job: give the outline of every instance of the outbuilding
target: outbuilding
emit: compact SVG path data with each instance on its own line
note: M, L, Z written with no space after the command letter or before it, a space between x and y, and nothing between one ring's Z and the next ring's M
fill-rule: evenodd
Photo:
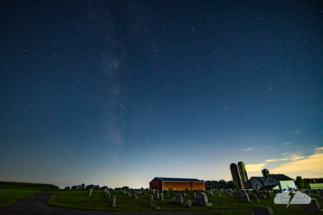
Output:
M171 178L155 177L150 183L150 189L163 190L170 190L168 189L177 190L187 190L185 189L192 190L205 190L205 182L202 180L187 178Z
M263 177L251 177L249 180L249 181L251 188L251 189L256 190L260 190L263 186L264 188L264 182Z

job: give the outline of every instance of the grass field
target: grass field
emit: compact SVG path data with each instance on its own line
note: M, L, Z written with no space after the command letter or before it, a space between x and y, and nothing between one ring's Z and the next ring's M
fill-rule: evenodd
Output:
M138 199L132 199L131 197L122 195L119 191L110 191L111 194L117 196L117 207L112 207L110 202L104 197L104 191L94 190L91 197L88 197L89 191L54 191L49 200L49 204L59 206L71 208L103 210L118 211L156 211L156 208L149 208L147 204L147 195L138 195ZM272 207L273 211L275 215L300 215L305 213L301 211L301 205L290 205L286 210L286 205L277 205L273 202L274 197L266 199L260 199L260 202L254 200L250 203L241 202L240 200L233 197L222 195L220 198L218 193L214 196L208 196L209 202L212 202L212 207L205 207L197 205L190 195L183 198L185 203L188 199L192 200L192 208L184 207L171 203L171 200L173 195L171 192L170 197L164 197L165 201L154 200L157 207L160 207L160 210L200 210L220 210L214 214L250 214L250 207ZM323 203L319 198L319 194L312 194L310 197L318 199L321 206ZM239 209L238 213L231 209Z
M25 198L38 192L39 191L31 190L23 190L5 189L0 189L0 210L1 210L15 203L20 200Z

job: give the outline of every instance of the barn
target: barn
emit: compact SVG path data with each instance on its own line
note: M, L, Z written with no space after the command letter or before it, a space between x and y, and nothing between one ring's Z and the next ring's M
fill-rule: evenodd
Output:
M163 190L170 190L168 189L177 190L187 190L185 189L192 190L197 190L202 189L200 190L205 190L205 182L201 180L196 179L184 178L171 178L155 177L150 183L150 189Z
M264 186L269 186L278 185L272 189L275 189L283 190L285 189L296 188L295 181L291 178L283 174L269 174L264 180Z
M261 190L266 189L270 190L275 189L284 190L282 189L297 188L293 179L285 175L281 174L268 174L270 175L265 175L265 177L251 177L249 181L251 185L251 188L255 190Z

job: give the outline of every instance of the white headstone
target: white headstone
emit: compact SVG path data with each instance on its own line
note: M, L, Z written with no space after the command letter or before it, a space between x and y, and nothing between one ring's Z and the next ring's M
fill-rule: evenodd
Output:
M112 207L117 207L116 202L116 196L113 196L112 205Z
M149 195L147 201L149 207L155 207L155 205L153 201L153 195Z
M187 200L186 205L186 207L191 207L192 205L191 200Z
M212 203L210 203L209 204L208 199L205 193L201 192L203 193L198 194L198 195L196 199L196 200L199 205L206 206L212 206Z
M163 194L164 193L160 193L160 200L163 201L164 201Z
M159 194L160 196L159 192L156 192L156 200L159 200Z
M133 193L133 197L134 199L138 199L137 194L137 192L135 190Z
M184 202L183 196L179 193L176 197L176 203L182 205Z
M92 194L93 188L91 188L90 191L89 196L93 195Z

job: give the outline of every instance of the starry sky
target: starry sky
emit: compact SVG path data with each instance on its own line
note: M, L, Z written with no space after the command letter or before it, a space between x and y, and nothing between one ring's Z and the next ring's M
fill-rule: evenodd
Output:
M7 1L0 2L0 180L49 183L64 187L82 183L113 187L129 186L134 188L149 187L149 182L155 177L172 177L195 178L203 180L232 180L229 164L244 161L249 176L261 176L261 169L266 168L272 173L282 173L294 178L300 174L303 178L323 177L323 171L320 167L323 160L323 1L244 1L234 0L222 1L118 0L84 1Z

